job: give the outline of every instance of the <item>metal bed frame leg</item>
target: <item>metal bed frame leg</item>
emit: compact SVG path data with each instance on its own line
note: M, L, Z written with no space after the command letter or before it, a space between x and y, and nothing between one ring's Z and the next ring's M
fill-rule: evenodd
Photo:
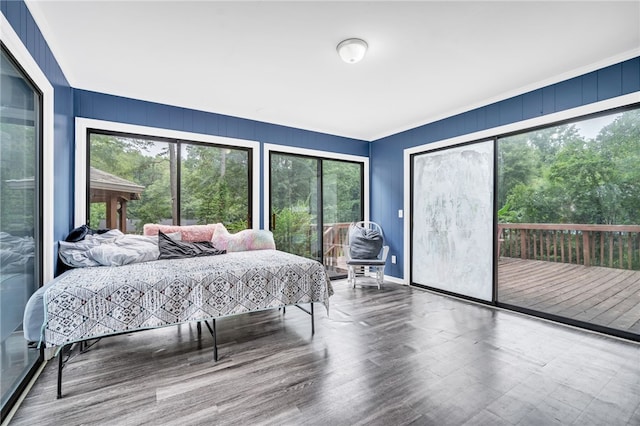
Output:
M313 336L315 332L314 317L314 306L313 302L310 302L310 306L311 324L311 328L312 334Z
M315 332L314 315L314 306L313 302L309 302L310 304L310 309L308 310L304 308L299 305L293 305L295 306L299 309L308 314L311 316L311 331L313 336Z
M70 348L71 344L66 344L68 345L63 345L61 349L58 354L58 367L57 390L57 399L61 399L62 397L62 371L64 367L65 364L63 360L65 349Z
M212 320L212 324L213 332L212 330L213 339L214 359L214 361L218 361L218 351L217 344L216 327L216 323L215 319Z
M208 322L209 321L204 321L205 324L209 330L213 338L213 339L214 361L218 361L218 351L217 344L216 327L216 323L215 319L212 319L212 325L210 326Z

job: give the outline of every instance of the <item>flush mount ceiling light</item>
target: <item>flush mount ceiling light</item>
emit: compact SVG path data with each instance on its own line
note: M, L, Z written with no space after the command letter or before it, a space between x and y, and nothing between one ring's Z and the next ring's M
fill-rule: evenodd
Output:
M337 52L344 62L352 64L358 62L363 59L367 50L368 46L364 40L356 38L351 38L341 41L337 46Z

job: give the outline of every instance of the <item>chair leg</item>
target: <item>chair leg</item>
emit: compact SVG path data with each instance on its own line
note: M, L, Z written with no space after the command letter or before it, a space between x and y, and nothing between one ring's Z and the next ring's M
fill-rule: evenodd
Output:
M352 285L352 288L355 288L355 276L354 267L350 265L348 267L348 271L347 282Z
M357 276L356 272L355 267L353 267L352 272L352 288L355 288L356 286L356 282Z

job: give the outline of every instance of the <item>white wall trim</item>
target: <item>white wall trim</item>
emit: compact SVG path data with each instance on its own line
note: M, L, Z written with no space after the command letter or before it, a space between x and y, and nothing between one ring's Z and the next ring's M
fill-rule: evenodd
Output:
M75 129L75 203L74 222L76 227L86 223L87 163L87 130L92 129L135 134L207 143L237 147L249 148L252 152L252 209L253 227L258 228L260 208L259 204L260 200L259 182L260 176L260 143L255 141L182 131L107 121L77 117Z
M369 158L365 157L318 150L294 147L282 145L265 143L264 146L263 160L264 164L263 169L263 185L264 203L263 208L264 226L265 230L269 228L269 203L270 191L269 170L270 166L269 162L270 154L272 151L290 154L295 154L328 159L348 161L363 163L364 171L364 180L363 185L364 197L364 220L369 220L369 182L370 178L369 165Z
M629 94L582 106L530 119L491 128L480 131L405 149L403 155L404 180L403 184L404 192L404 228L403 232L404 238L403 256L404 276L403 280L405 284L409 284L410 270L410 225L411 221L410 200L410 179L410 159L411 155L466 143L489 139L499 135L513 132L522 131L539 126L550 125L554 123L633 104L640 102L640 91Z
M44 73L4 16L0 14L0 37L5 45L20 65L42 92L43 110L42 132L43 136L42 145L43 174L42 199L43 221L42 225L43 261L42 267L43 283L53 279L55 262L54 255L53 223L54 207L53 201L54 185L54 175L53 170L54 158L54 91L53 87Z

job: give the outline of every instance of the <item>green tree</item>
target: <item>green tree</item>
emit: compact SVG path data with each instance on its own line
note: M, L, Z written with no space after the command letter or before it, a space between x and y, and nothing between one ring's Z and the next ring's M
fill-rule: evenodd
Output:
M523 185L529 185L539 174L539 166L540 162L538 153L535 148L529 142L526 135L518 135L498 140L498 185L497 204L501 210L506 207L508 195L518 186Z
M622 113L610 124L602 128L595 140L605 161L610 164L610 179L603 191L602 197L606 202L608 223L627 224L640 224L640 162L640 109L635 109Z
M498 197L499 221L514 222L612 224L636 224L640 221L640 110L636 109L619 114L610 124L603 127L597 136L592 139L581 136L577 124L559 126L500 139L498 146Z
M283 208L277 211L276 215L277 219L276 228L274 231L274 240L278 249L310 258L316 258L314 251L316 248L312 246L315 239L312 233L312 217L309 213L309 207L307 203L303 202L299 202L294 205Z
M362 211L361 165L359 164L336 161L325 160L322 165L323 169L323 196L325 199L323 205L323 213L324 223L347 223L360 220L362 215ZM335 202L326 202L330 198Z
M249 176L247 172L249 168L249 156L247 151L200 145L186 145L186 154L182 161L182 184L183 190L181 195L182 217L200 223L224 223L230 231L248 228L247 215L249 208Z
M140 200L131 200L127 206L128 217L135 219L137 233L141 232L144 223L155 223L172 218L172 204L168 144L144 139L97 134L91 134L89 151L91 166L140 185L145 186ZM97 227L99 222L107 217L102 215L105 207L90 206L90 226Z

